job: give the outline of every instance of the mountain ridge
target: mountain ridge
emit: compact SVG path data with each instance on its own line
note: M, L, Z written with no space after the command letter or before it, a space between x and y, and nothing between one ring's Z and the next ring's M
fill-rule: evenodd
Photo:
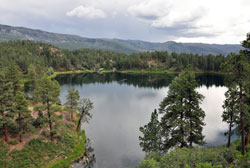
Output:
M114 38L115 39L99 38L92 38L82 37L78 35L72 35L66 34L56 33L45 31L38 29L33 29L22 27L16 27L5 25L0 24L0 41L17 40L25 40L38 41L52 44L58 47L65 49L73 50L82 48L95 49L106 50L111 51L122 52L130 54L132 53L152 51L168 51L168 52L201 54L205 55L212 54L216 55L221 54L226 55L230 53L238 53L242 49L241 45L237 44L217 44L195 43L186 43L171 41L167 41L162 43L158 42L151 42L140 40L126 40Z

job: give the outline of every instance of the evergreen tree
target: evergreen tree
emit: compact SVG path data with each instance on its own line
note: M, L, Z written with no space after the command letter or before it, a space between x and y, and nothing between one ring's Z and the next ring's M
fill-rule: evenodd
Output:
M76 112L78 105L79 98L80 98L78 90L76 90L73 88L69 89L68 92L67 97L66 95L67 100L65 104L67 108L68 108L71 114L71 119L73 119L73 113Z
M22 85L21 77L21 73L19 68L16 64L12 63L7 67L6 72L6 76L8 81L12 83L13 87L13 93L15 97L17 95L15 94L19 91L22 91L23 90Z
M55 121L54 112L57 111L55 104L58 103L59 99L60 91L60 87L57 81L53 81L50 79L48 77L45 73L43 76L38 82L39 83L34 92L37 100L42 102L43 104L41 107L41 108L46 110L47 114L47 118L49 123L50 134L50 138L52 142L53 140L54 131L53 128L53 124Z
M88 122L88 120L93 116L88 112L93 108L93 104L89 99L83 98L79 101L78 106L79 118L76 129L77 131L80 130L81 122Z
M193 143L202 145L203 143L204 145L204 137L202 133L203 127L205 125L204 120L205 116L205 112L199 106L201 102L204 98L204 96L200 94L195 90L198 85L198 83L196 82L194 73L191 71L191 67L186 68L186 69L183 74L183 79L186 79L181 84L183 88L184 106L185 112L185 116L188 121L188 127L189 135L188 137L189 147L193 147Z
M224 110L222 115L223 121L228 123L229 125L229 129L226 133L228 136L228 141L227 146L230 147L231 139L231 137L233 134L232 128L237 124L238 115L239 109L238 110L239 102L238 104L239 99L238 95L238 91L236 87L229 87L226 93L225 94L226 100L224 102L223 106Z
M158 119L158 114L156 108L152 114L151 113L151 118L150 122L146 125L142 127L140 127L140 131L142 132L143 136L139 136L140 144L140 145L145 152L147 153L151 153L159 151L161 151L161 130L160 123Z
M31 64L28 68L28 75L27 73L28 80L28 84L29 90L33 93L37 85L37 81L39 79L37 79L38 77L34 66L32 65Z
M203 96L196 91L195 89L197 86L194 75L190 68L186 68L184 72L182 72L179 76L175 78L169 86L168 94L160 104L159 112L163 114L162 120L161 121L162 129L164 137L164 148L167 150L172 147L178 146L181 147L192 147L193 143L202 145L204 142L204 137L202 133L203 126L205 125L203 119L204 121L205 114L203 110L201 109L199 105L203 99Z
M17 116L16 120L18 124L19 132L19 141L22 142L22 134L25 133L25 128L30 122L32 117L30 112L28 108L28 103L24 96L24 93L20 92L17 92L15 98L14 108L15 114L16 112L18 116Z
M248 93L247 85L249 81L249 74L250 66L249 61L243 51L241 51L240 54L233 54L229 56L229 57L223 66L226 72L230 73L230 75L227 81L229 84L229 86L234 86L238 87L239 91L238 90L239 102L239 121L238 126L240 130L241 138L241 142L242 149L241 151L243 156L245 153L245 143L246 145L245 138L245 134L246 136L245 129L244 129L247 124L244 120L248 120L249 116L249 111L247 110L248 108L246 104L244 104L244 102Z
M12 108L13 102L13 87L12 83L7 80L6 78L6 74L2 71L0 71L0 108L0 126L3 128L4 132L5 141L8 142L8 137L7 124L13 119L14 115Z
M249 143L250 139L250 81L249 81L245 88L246 90L246 94L244 96L244 105L246 108L246 110L244 118L243 117L244 123L244 130L246 135L245 136L245 145L246 147Z
M245 119L244 123L246 123L245 126L246 137L245 138L245 145L248 145L250 138L250 108L249 108L248 109L248 113L246 113L247 116L243 118ZM243 51L246 56L248 59L249 61L250 59L250 33L248 33L246 38L247 39L242 42L242 45L245 49ZM248 85L247 83L247 93L249 93L245 96L247 97L245 103L249 106L247 107L250 107L250 87L249 89L250 81Z

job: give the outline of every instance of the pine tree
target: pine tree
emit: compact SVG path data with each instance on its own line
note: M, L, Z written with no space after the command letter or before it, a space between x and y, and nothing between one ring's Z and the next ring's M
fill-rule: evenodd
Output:
M67 100L65 104L66 106L69 110L71 114L71 119L73 119L73 113L77 111L78 103L80 97L79 94L78 90L76 90L73 88L69 89L68 92L67 97L66 95Z
M230 55L224 65L223 65L226 72L230 73L230 75L227 81L229 84L229 86L234 86L238 87L239 91L238 90L239 102L239 121L238 126L240 130L241 138L241 143L242 148L241 150L243 156L245 153L245 143L246 145L245 138L246 134L244 129L247 123L243 121L249 118L249 113L247 105L245 104L244 103L248 91L247 86L247 85L249 81L249 74L250 66L249 61L243 51L241 51L240 54L234 54Z
M32 116L31 118L31 114L28 108L28 102L25 98L23 93L19 91L19 92L16 93L14 107L14 112L17 113L18 116L17 116L16 120L18 124L19 130L19 141L22 142L22 135L25 131L25 129L24 128L30 123Z
M21 75L20 69L16 64L12 63L7 67L6 72L6 76L8 81L12 83L13 87L13 93L15 97L17 95L15 94L19 91L22 91L23 90L22 86Z
M47 118L49 123L50 134L50 138L52 142L53 140L54 131L53 128L53 124L55 121L54 112L57 111L55 104L58 103L59 99L60 91L60 87L57 81L53 81L50 79L48 77L45 73L42 78L39 80L38 85L35 90L34 93L35 93L35 97L37 100L42 102L43 104L41 107L41 108L46 110L47 114Z
M140 144L140 145L145 152L147 153L151 153L159 151L161 151L161 130L160 123L158 119L158 114L156 108L152 114L151 113L151 118L150 122L146 125L142 127L140 127L140 131L142 132L143 136L139 136Z
M12 83L7 80L6 78L6 74L2 71L0 71L0 108L0 126L3 128L4 132L5 141L8 142L8 137L7 124L13 119L14 115L12 108L13 102L13 87Z
M164 137L164 148L167 150L172 147L178 146L181 147L192 147L193 143L201 145L204 144L204 137L202 133L203 126L205 125L204 122L205 113L200 107L199 105L203 99L203 96L196 91L197 84L195 80L195 77L189 66L179 76L175 78L169 86L168 94L160 104L159 112L163 114L163 116L161 121L162 129Z
M222 115L223 121L228 123L229 125L229 129L226 133L228 136L228 141L227 146L230 147L231 139L231 137L233 134L232 128L237 124L239 108L239 100L237 87L229 87L226 93L225 94L226 100L224 102L223 106L224 110Z
M205 112L199 106L201 102L204 98L204 96L200 94L195 90L198 85L198 84L195 79L194 73L191 71L191 67L189 67L184 71L183 75L185 80L181 84L183 88L184 106L185 112L185 116L188 121L188 127L189 135L188 137L189 147L193 147L193 143L201 145L204 144L204 137L202 133L203 127L205 125L204 120L205 116Z
M93 116L88 112L93 108L93 104L89 99L83 98L79 101L78 106L79 118L76 129L77 131L80 130L81 122L88 122L88 120Z
M246 113L246 117L243 118L245 119L244 123L246 123L244 127L245 127L246 136L245 139L245 145L248 145L250 138L250 108L249 109L248 107L248 112ZM242 42L242 46L246 49L243 50L243 52L248 59L249 61L250 59L250 33L248 33L246 38L247 39ZM250 107L250 88L249 89L250 81L248 85L247 83L248 88L247 86L247 93L249 93L245 96L247 97L245 102L248 106L249 107Z
M34 66L32 65L31 64L28 68L28 72L27 76L28 78L28 82L29 90L33 93L37 85L37 79L38 77Z

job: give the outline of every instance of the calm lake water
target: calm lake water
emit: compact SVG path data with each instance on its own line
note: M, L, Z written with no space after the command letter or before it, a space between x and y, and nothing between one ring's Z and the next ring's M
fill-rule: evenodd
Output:
M94 108L91 112L93 116L89 123L81 125L86 131L87 137L91 140L91 144L94 149L94 153L96 157L96 162L95 167L100 168L127 168L136 167L146 154L140 148L138 138L140 134L139 127L148 123L153 110L158 108L160 103L167 94L169 82L176 76L172 75L132 75L115 73L101 74L92 74L61 75L56 77L61 86L61 102L65 103L65 97L69 88L73 88L78 89L81 97L89 98L94 104ZM206 97L201 105L206 114L205 121L206 125L203 132L206 137L207 146L212 146L222 144L226 142L226 137L224 137L224 132L227 128L226 124L222 122L221 115L223 110L222 105L225 98L224 94L227 89L223 83L224 77L220 75L203 74L196 77L199 84L197 91ZM80 165L75 167L81 167Z

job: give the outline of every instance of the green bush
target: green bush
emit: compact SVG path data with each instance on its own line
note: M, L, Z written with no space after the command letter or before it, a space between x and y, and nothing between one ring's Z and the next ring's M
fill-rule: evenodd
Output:
M13 145L15 145L19 143L15 140L11 140L13 141L9 141L8 144Z
M140 168L160 168L160 163L154 160L155 159L149 159L151 160L146 160L142 161L142 163L137 167Z
M204 163L198 163L196 167L197 168L222 168L224 167L220 165L214 166L211 164L213 163L206 163L208 162Z

